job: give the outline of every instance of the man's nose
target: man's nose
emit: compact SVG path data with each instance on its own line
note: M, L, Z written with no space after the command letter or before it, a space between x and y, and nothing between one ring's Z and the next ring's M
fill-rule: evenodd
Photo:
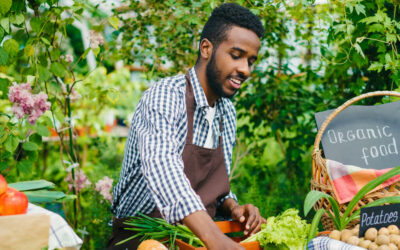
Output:
M247 60L241 60L237 68L238 73L242 75L243 77L248 78L251 72L251 67L248 62Z

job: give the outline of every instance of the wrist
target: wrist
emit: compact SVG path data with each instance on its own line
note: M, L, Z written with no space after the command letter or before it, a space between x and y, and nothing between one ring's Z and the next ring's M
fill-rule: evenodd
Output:
M211 229L211 230L204 232L200 235L199 236L200 240L204 243L207 248L208 248L217 242L218 242L222 239L220 238L226 236L220 231L218 227L214 228Z
M232 198L227 198L224 202L223 204L224 210L230 214L231 214L234 209L238 206L239 206L239 205L236 200L235 200Z
M217 226L209 215L205 211L201 210L193 213L189 215L183 219L183 223L188 226L191 231L208 247L213 244L219 241L216 239L221 239L224 235Z

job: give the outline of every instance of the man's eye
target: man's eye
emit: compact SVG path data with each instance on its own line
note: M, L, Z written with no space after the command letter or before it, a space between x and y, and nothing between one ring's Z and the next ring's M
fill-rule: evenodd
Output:
M241 57L234 54L231 54L232 58L235 59L239 59Z

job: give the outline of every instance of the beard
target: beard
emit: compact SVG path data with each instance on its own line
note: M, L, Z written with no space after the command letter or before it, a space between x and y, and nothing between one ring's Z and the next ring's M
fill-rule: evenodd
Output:
M206 74L208 85L218 96L227 98L231 99L236 93L236 90L233 94L229 94L224 91L222 86L222 82L219 82L218 79L221 79L221 71L216 67L215 53L213 52L211 58L206 67Z

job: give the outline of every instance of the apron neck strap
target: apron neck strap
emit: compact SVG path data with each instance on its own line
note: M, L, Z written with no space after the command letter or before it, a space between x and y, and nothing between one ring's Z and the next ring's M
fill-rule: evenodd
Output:
M189 71L187 71L185 77L186 75L186 95L185 93L186 99L187 121L188 121L187 126L188 130L187 131L186 143L192 144L193 142L193 127L194 107L194 96L193 89L190 78Z
M187 132L186 143L192 144L193 142L193 128L194 108L194 93L189 71L187 71L185 75L186 81L186 95L185 93L186 99L187 120L188 121L187 126L188 130ZM220 122L220 128L219 145L223 144L222 143L223 120L223 118L221 115Z

